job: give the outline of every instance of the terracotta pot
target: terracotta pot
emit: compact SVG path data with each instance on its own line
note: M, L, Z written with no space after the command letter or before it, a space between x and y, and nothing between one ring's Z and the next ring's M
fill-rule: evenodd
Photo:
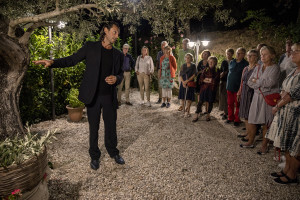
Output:
M71 107L67 105L66 107L68 110L68 115L71 121L75 122L79 122L82 118L84 106L75 108Z

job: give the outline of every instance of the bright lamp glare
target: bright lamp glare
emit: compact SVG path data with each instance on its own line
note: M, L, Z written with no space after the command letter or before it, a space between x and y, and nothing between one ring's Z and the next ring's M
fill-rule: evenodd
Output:
M210 41L208 41L204 40L206 41L201 41L203 46L207 46Z
M190 48L194 47L195 46L195 42L189 42L188 44Z
M67 23L68 22L59 21L59 24L56 26L60 29L61 29L65 27Z

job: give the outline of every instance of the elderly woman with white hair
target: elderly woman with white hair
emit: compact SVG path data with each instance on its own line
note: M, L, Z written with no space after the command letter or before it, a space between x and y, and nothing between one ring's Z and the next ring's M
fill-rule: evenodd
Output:
M244 148L254 148L254 140L258 123L263 126L263 141L261 149L257 152L260 156L268 152L268 140L265 136L267 131L273 120L272 107L270 104L269 97L272 97L272 100L276 101L276 99L271 96L279 93L279 86L278 81L280 73L280 69L278 65L274 63L275 58L276 54L274 48L269 46L265 46L261 48L260 52L262 64L255 68L251 76L248 81L248 86L254 89L254 93L251 104L249 112L248 120L248 124L249 132L248 130L249 141L245 144L239 145Z

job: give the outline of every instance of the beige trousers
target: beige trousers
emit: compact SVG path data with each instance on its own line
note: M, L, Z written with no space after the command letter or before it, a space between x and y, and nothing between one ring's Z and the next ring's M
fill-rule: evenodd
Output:
M140 73L137 77L139 85L141 98L142 102L144 99L144 87L146 92L147 101L150 101L150 75L146 75L145 73Z
M129 98L130 86L131 76L131 72L124 72L124 77L122 81L118 86L118 101L121 102L122 88L123 90L124 81L125 83L125 92L126 102L129 102Z

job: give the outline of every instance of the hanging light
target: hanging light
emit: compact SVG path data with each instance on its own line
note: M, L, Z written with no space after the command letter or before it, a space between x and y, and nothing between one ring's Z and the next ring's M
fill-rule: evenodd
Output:
M193 48L195 46L195 42L189 42L188 44L190 48Z
M203 46L208 46L208 43L211 41L205 40L200 42L202 43Z

